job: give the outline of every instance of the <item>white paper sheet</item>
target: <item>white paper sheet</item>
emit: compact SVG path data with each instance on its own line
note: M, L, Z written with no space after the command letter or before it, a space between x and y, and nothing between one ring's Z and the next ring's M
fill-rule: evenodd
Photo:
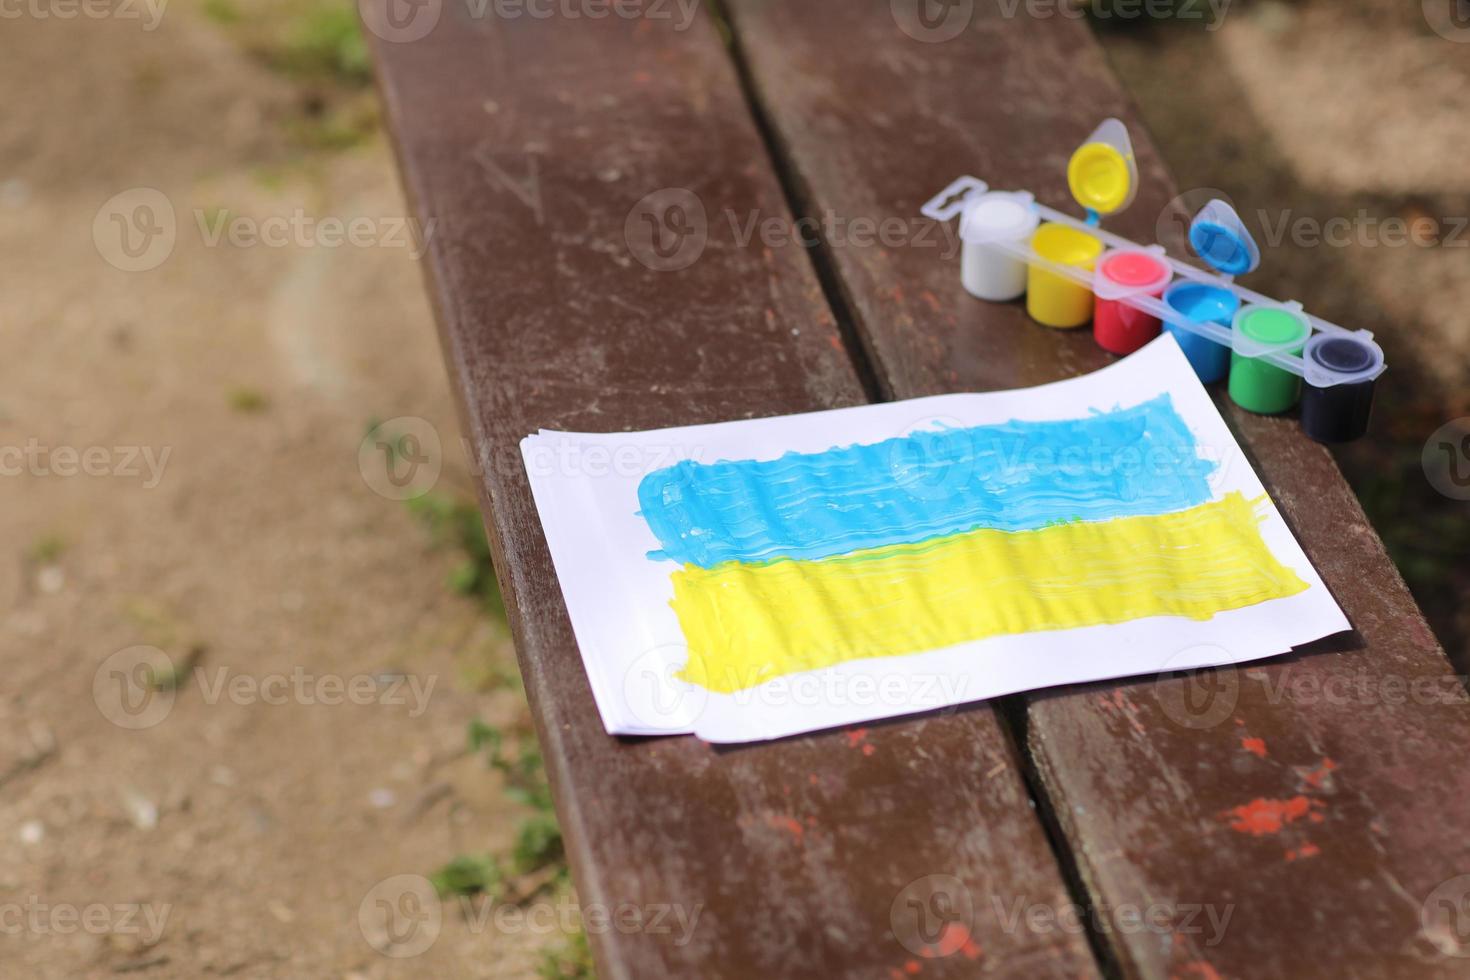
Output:
M1236 490L1253 500L1266 492L1173 338L1166 333L1141 351L1091 375L1028 389L980 394L959 394L799 415L633 433L585 434L544 431L523 440L522 449L534 496L601 718L609 733L636 735L691 733L713 742L753 741L950 706L1047 686L1252 661L1351 627L1270 500L1261 503L1261 534L1271 553L1309 586L1295 595L1217 613L1206 621L1164 615L1114 624L991 637L918 653L862 659L783 677L734 693L715 693L677 678L689 657L683 630L671 605L674 562L647 557L661 545L639 512L638 487L644 476L680 461L773 460L789 452L812 453L946 427L964 428L1008 422L1071 419L1139 404L1166 393L1196 439L1200 456L1215 463L1208 487L1215 501Z

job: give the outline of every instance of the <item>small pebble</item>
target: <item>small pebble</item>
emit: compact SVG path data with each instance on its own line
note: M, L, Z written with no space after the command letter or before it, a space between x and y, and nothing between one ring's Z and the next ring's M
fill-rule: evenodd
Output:
M65 574L63 569L56 565L49 565L39 570L37 577L37 584L40 591L44 594L55 594L61 591L65 584Z
M9 208L18 209L26 204L30 198L30 186L18 177L0 182L0 203Z
M131 788L122 791L122 800L130 820L138 829L147 831L156 828L159 816L157 806L153 802Z
M23 844L32 846L40 843L45 837L45 828L42 822L38 820L31 820L23 824L20 829L20 839Z
M396 795L391 789L379 787L372 790L368 795L369 801L374 808L379 809L386 809L392 807L396 802Z

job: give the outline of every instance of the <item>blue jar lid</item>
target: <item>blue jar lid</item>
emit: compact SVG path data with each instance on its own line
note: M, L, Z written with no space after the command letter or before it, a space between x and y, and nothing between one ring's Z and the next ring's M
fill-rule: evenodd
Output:
M1218 271L1233 276L1248 273L1260 265L1260 250L1233 207L1224 201L1216 199L1211 201L1200 211L1191 224L1189 234L1190 245L1200 257Z

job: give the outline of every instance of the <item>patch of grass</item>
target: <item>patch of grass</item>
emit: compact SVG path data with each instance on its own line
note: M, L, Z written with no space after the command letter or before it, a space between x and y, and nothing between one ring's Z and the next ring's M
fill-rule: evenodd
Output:
M167 651L182 644L191 630L175 613L168 604L145 597L135 596L125 600L121 613L140 633L144 643Z
M561 831L555 817L549 811L537 814L521 823L518 828L516 841L512 853L512 865L518 874L526 874L563 861L565 856Z
M506 792L509 797L544 814L552 814L553 808L549 788L545 776L542 758L534 739L518 740L517 751L514 757L506 752L504 735L500 729L477 720L470 723L468 734L469 747L472 752L484 752L489 767L503 774L506 784Z
M41 566L53 564L58 560L67 548L67 543L63 537L54 533L48 533L37 538L31 545L25 555L27 562Z
M269 400L265 394L257 389L246 387L237 387L230 390L227 395L227 402L232 410L245 414L256 414L264 412L269 406Z
M355 5L347 2L318 2L300 8L287 23L280 42L271 53L271 62L282 71L305 78L328 79L341 84L357 87L366 86L371 80L371 65L367 46L362 35Z
M495 576L487 537L479 509L472 502L431 493L406 502L409 509L428 529L439 546L452 546L463 552L463 561L451 571L448 584L457 593L478 599L486 611L499 621L505 622L505 609Z
M172 661L172 670L155 672L149 669L148 678L150 688L155 691L170 691L180 689L192 674L205 653L205 647L201 644L190 645L183 658Z
M441 896L488 894L492 896L497 895L504 876L499 861L491 855L460 855L427 877Z
M579 931L557 946L542 952L537 974L544 980L592 980L595 976L594 967L585 933Z
M554 814L540 754L531 738L520 742L514 755L506 752L506 734L500 729L476 719L467 726L467 742L471 753L484 754L488 766L504 775L508 797L535 809L535 813L519 822L509 861L497 855L460 855L428 877L442 896L485 894L495 899L513 878L547 872L550 881L565 884L568 879L562 835Z
M484 894L497 899L512 878L551 869L551 880L565 883L567 876L562 835L554 815L539 752L534 746L522 743L514 757L506 752L503 730L476 719L469 724L467 731L468 746L472 753L483 753L489 766L505 776L508 796L535 809L536 813L520 822L508 864L502 857L493 854L459 855L428 877L441 896Z
M288 134L294 142L309 149L336 151L350 149L363 143L377 132L379 124L376 101L371 99L354 99L343 105L334 106L314 100L309 102L307 112L286 122Z
M242 18L241 12L232 0L203 0L202 11L206 18L217 24L224 26L232 25L240 22Z

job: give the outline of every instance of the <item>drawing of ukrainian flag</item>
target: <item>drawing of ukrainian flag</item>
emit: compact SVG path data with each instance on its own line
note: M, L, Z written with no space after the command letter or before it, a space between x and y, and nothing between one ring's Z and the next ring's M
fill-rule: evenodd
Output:
M1259 503L1234 493L1212 500L1208 479L1215 465L1201 457L1194 437L1165 395L1137 406L1075 419L920 431L895 439L764 461L683 462L647 475L639 486L640 513L663 547L649 557L678 562L672 602L691 655L680 677L713 691L736 692L784 675L866 658L904 655L997 636L1116 623L1158 615L1198 619L1304 591L1308 585L1275 558L1261 537Z

